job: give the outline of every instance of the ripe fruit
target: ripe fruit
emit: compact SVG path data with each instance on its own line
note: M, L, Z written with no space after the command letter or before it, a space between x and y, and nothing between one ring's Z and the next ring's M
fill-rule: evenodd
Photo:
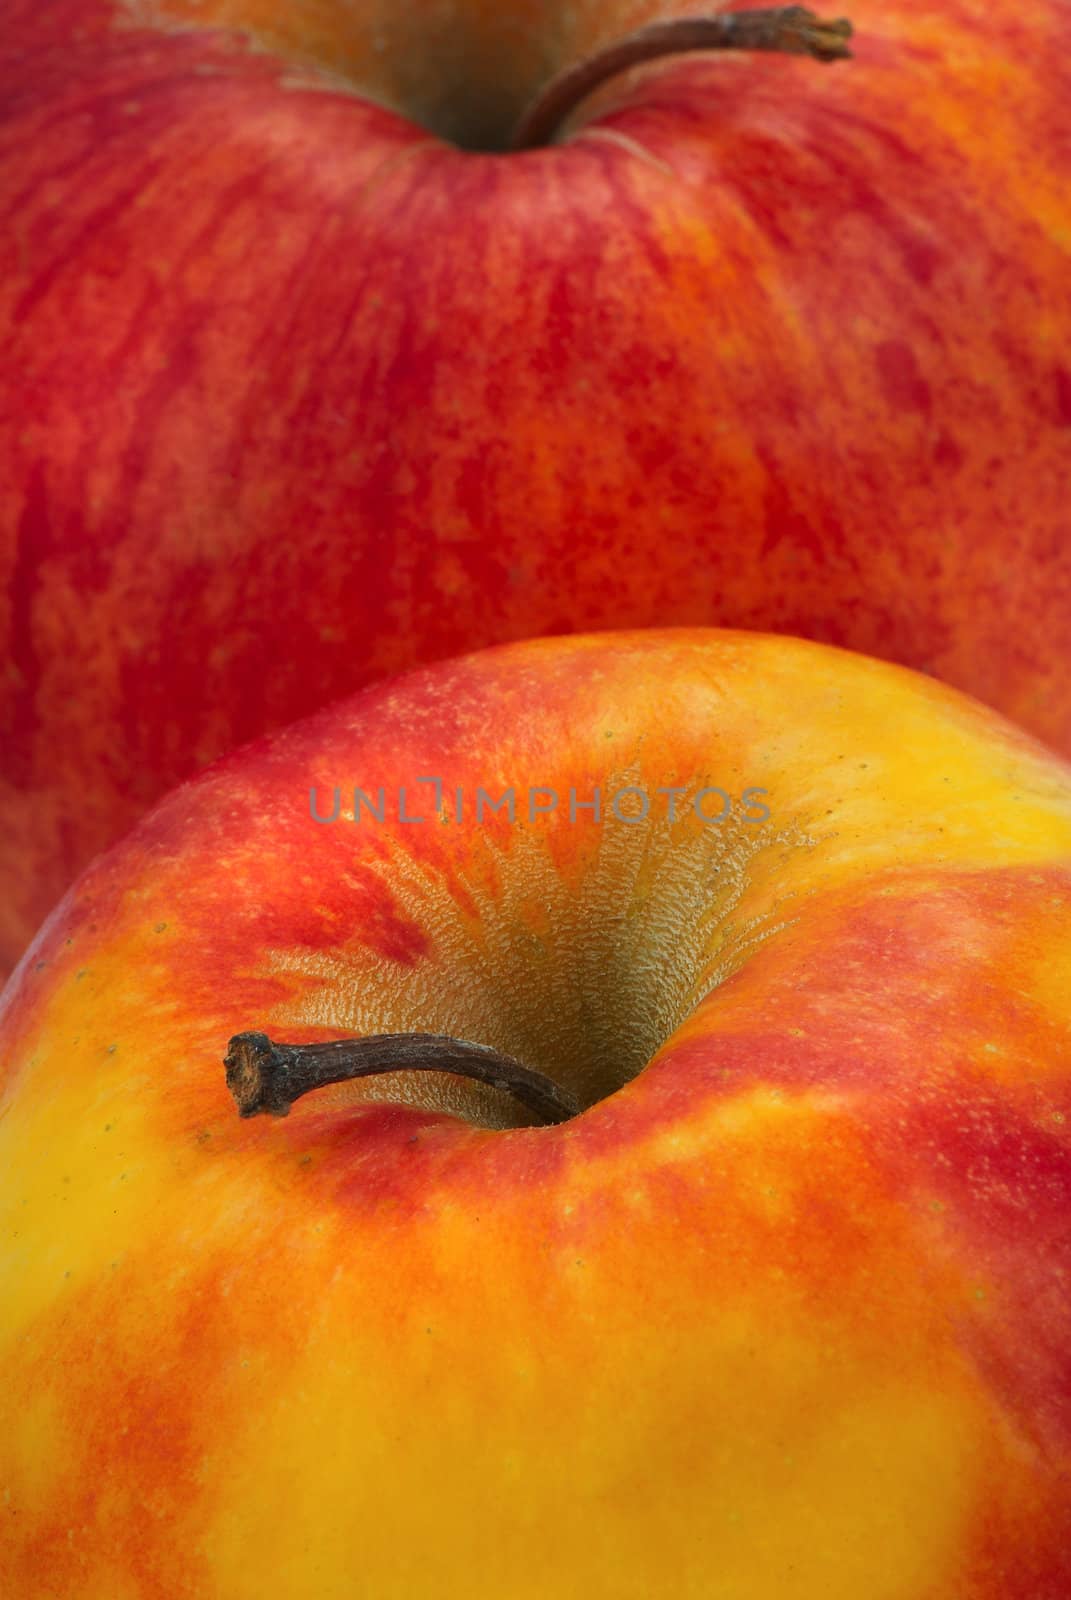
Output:
M850 0L854 59L831 66L782 55L690 52L613 79L575 109L552 147L506 155L500 147L550 79L649 22L695 11L695 1L460 0L449 7L393 0L137 0L4 0L0 64L0 657L10 663L0 689L0 955L13 959L76 872L164 790L222 752L391 670L503 639L609 626L713 622L807 634L908 663L968 689L1071 753L1071 577L1065 512L1071 493L1069 34L1066 0L986 6L954 0Z
M1047 1600L1071 1592L1071 1238L1071 769L981 705L903 669L787 638L672 629L510 645L393 680L231 758L169 798L76 885L7 989L0 1018L0 1511L0 1592L30 1600L197 1594L200 1600L446 1600L714 1595L741 1600ZM431 1033L510 1056L578 1099L580 1114L545 1126L511 1094L461 1076L399 1070L303 1093L285 1118L237 1117L220 1059L239 1098L259 1047L233 1038L253 1031L298 1047L352 1035ZM383 814L349 821L354 786ZM513 788L516 813L475 809Z

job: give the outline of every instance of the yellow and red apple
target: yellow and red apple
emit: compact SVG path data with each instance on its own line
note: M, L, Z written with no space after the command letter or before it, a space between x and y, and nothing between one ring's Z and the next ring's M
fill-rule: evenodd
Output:
M166 789L224 751L388 672L506 638L614 626L711 622L800 633L908 663L969 690L1071 753L1071 371L1070 16L1065 0L1019 6L960 0L831 0L854 23L853 60L830 66L785 55L690 51L614 77L570 111L547 146L508 153L511 132L569 66L600 57L643 25L700 11L693 0L456 0L136 0L0 0L0 964L14 960L74 874Z
M3 996L0 1035L0 1593L15 1600L591 1600L790 1600L1061 1600L1071 1584L1071 768L984 706L908 670L794 639L682 628L510 644L393 679L229 758L176 792L85 874L43 929ZM388 1073L309 1089L284 1117L240 1116L242 1033L296 1047L374 1038ZM412 1035L434 1035L552 1082L577 1108L562 1120L535 1117L510 1090L437 1069Z

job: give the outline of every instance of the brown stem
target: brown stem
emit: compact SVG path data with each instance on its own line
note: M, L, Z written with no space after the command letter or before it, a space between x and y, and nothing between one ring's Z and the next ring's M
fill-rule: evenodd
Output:
M691 51L735 49L807 55L826 63L852 55L847 42L854 30L847 19L824 21L803 6L786 6L770 9L725 13L715 16L671 19L650 24L594 55L570 66L547 83L524 113L514 131L509 148L516 151L544 146L575 106L604 81L632 67L668 55Z
M571 1095L548 1078L494 1048L445 1036L418 1033L372 1035L307 1045L276 1044L261 1032L245 1032L231 1037L224 1060L227 1084L243 1118L265 1112L284 1117L299 1097L321 1086L399 1070L439 1071L461 1074L510 1092L545 1123L559 1123L578 1114L580 1107Z

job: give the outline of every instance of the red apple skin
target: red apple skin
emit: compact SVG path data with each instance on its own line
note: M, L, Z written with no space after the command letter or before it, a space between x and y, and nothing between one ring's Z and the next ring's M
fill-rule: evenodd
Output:
M573 629L711 622L800 633L904 662L968 690L1071 752L1071 230L1068 225L1071 16L1065 0L1011 4L856 0L855 60L830 66L788 57L688 54L612 82L577 113L560 145L519 155L460 150L428 129L469 137L482 106L498 136L553 72L647 20L695 10L681 4L278 4L3 0L0 58L0 961L12 961L75 873L171 785L228 749L383 674L489 642Z
M903 669L790 638L672 629L516 643L395 679L231 757L171 796L83 877L40 933L0 1004L0 1592L23 1600L353 1600L583 1600L722 1595L749 1600L1066 1600L1071 1576L1071 767L976 702ZM364 1032L441 1031L507 1050L577 1091L585 1110L557 1127L521 1126L505 1096L451 1076L398 1074L310 1093L283 1119L237 1117L220 1064L230 1034L250 1027L301 1042ZM687 800L709 785L765 788L768 822L700 826ZM385 821L314 823L308 791L384 784ZM438 821L418 776L441 777L448 803L515 786L523 814ZM651 798L648 821L614 824L608 798L625 783ZM526 822L522 798L536 784L559 790L560 812ZM589 800L601 784L606 813L566 818L568 788ZM688 789L673 829L657 789ZM423 825L397 820L402 784Z

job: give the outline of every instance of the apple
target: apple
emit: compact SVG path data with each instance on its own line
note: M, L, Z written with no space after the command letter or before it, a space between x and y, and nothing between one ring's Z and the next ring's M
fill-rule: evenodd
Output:
M608 627L716 623L802 634L910 664L968 690L1071 754L1071 292L1070 30L1067 0L1034 0L1029 8L948 0L836 0L853 22L852 59L827 64L788 53L714 47L758 39L753 14L713 9L697 50L696 0L457 0L451 5L378 0L0 0L0 919L0 960L10 965L75 874L169 788L225 751L387 673L505 639ZM845 42L834 11L806 45L821 57Z
M740 1600L1063 1600L1071 1575L1071 766L979 702L904 668L790 637L671 628L512 643L391 679L229 757L175 792L85 873L41 931L0 1000L0 1593L22 1600L264 1600L579 1600L722 1595Z

